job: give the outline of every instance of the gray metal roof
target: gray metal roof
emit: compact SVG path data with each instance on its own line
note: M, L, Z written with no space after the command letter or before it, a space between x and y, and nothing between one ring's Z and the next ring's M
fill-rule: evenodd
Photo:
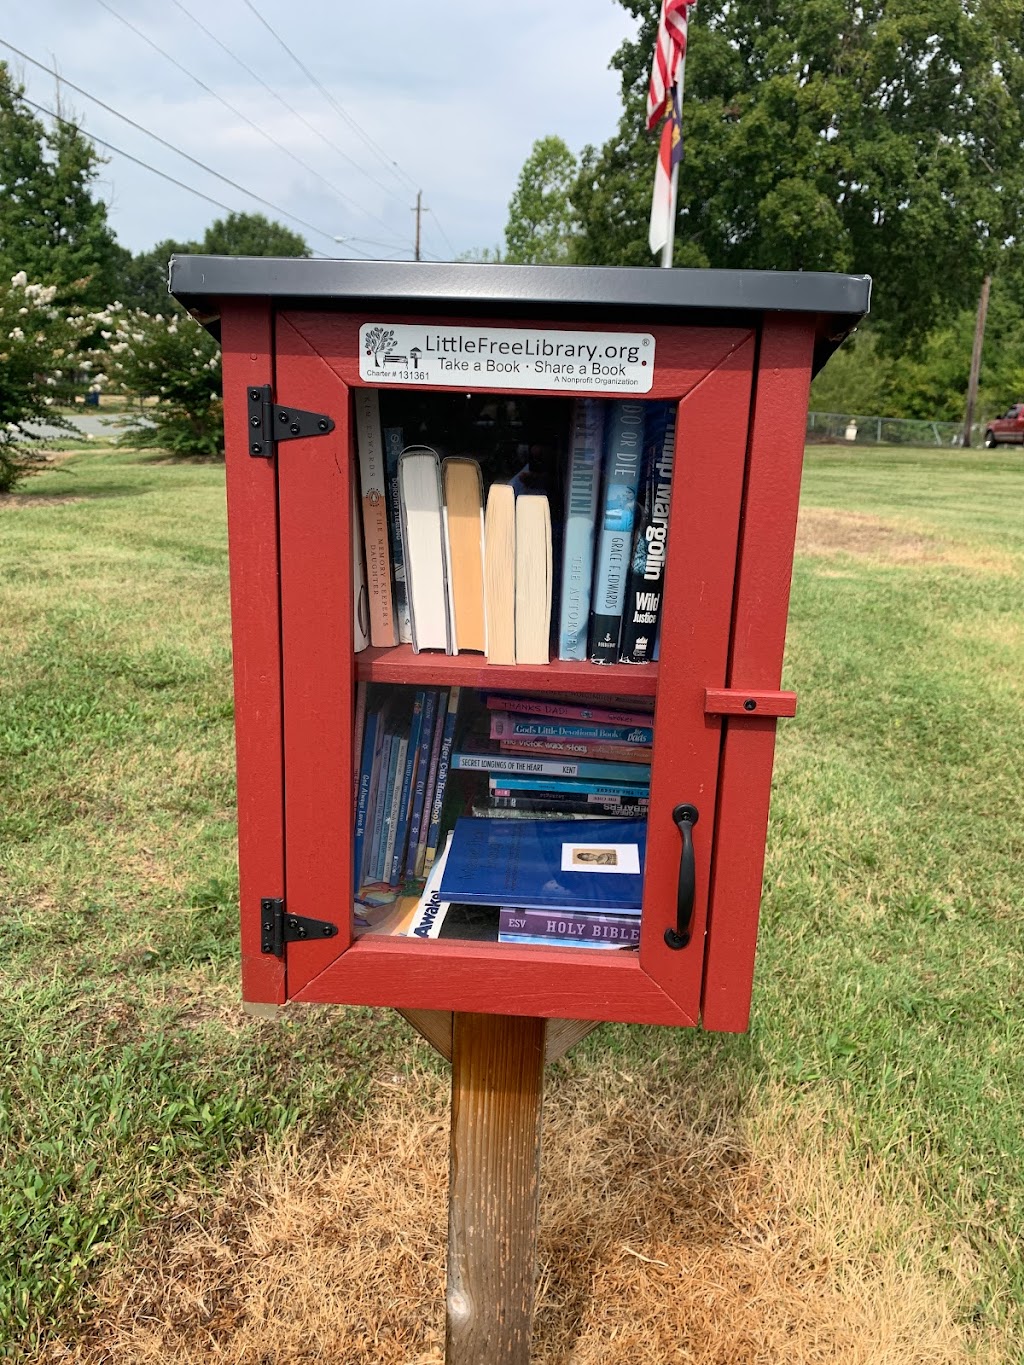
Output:
M405 311L550 316L572 318L598 317L673 322L729 323L771 311L815 315L817 336L815 368L819 367L870 307L871 277L809 272L512 265L468 263L384 262L300 258L185 256L170 259L169 291L204 324L216 330L223 298L265 297L280 305Z

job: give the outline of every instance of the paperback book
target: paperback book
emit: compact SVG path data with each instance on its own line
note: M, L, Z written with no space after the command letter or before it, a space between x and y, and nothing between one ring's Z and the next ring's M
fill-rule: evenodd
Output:
M637 521L627 582L619 654L620 662L643 663L653 659L655 638L661 616L674 460L675 430L675 405L665 402L649 404L645 434L644 463L637 503Z
M590 618L589 657L595 663L617 662L619 638L632 540L637 491L644 445L645 402L624 400L612 404L607 430L602 489L601 529L596 553Z

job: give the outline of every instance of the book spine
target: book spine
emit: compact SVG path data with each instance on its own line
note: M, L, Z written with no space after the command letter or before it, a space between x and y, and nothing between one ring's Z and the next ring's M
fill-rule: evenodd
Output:
M357 892L362 885L362 870L364 858L366 829L370 805L371 790L379 714L374 712L367 718L361 748L361 758L358 774L353 859L355 888Z
M415 782L410 813L404 871L406 878L415 877L420 828L422 823L431 753L437 717L438 693L434 690L427 690L424 700L420 738L415 771Z
M488 800L495 810L508 812L517 810L532 814L543 811L557 813L586 815L593 813L611 815L623 818L647 818L649 807L647 800L625 802L620 798L573 798L560 795L528 797L491 795Z
M367 836L370 842L364 879L368 883L376 882L379 878L378 867L380 856L385 807L388 799L388 785L394 749L398 739L392 732L385 732L378 762L378 769L372 806L368 818Z
M398 644L398 633L394 610L391 580L391 566L386 503L386 473L379 415L378 392L370 388L357 388L355 394L356 431L359 459L371 642L375 648Z
M366 719L367 701L367 684L359 681L356 688L356 700L354 716L352 752L353 759L362 753L363 737ZM361 767L353 764L354 770L353 793L353 810L358 802Z
M650 745L653 741L653 726L609 726L591 722L528 718L502 713L495 713L491 715L490 738L500 740L519 738L536 738L590 740L613 744Z
M549 947L561 944L564 940L557 940L542 936L498 931L498 942L507 944ZM582 949L603 951L627 948L624 944L591 940L573 940L574 946Z
M417 840L416 861L414 876L418 878L424 875L428 834L430 829L433 800L436 784L448 705L449 693L443 689L439 694L424 799L424 803Z
M457 752L451 756L451 767L462 770L537 776L630 782L648 784L650 776L650 765L600 761L548 758L533 758L490 753Z
M489 780L489 789L492 795L508 796L520 791L533 791L567 793L581 793L595 797L610 796L624 797L634 802L649 796L649 784L599 782L569 778L561 779L550 777L519 777L505 774Z
M583 812L564 812L545 809L540 813L517 809L499 809L483 803L474 803L471 808L473 818L539 820L563 821L578 820L598 820L614 818L595 807Z
M650 745L605 744L588 741L564 741L523 738L509 741L502 740L499 747L502 753L534 754L627 762L650 763L651 754Z
M437 852L440 835L441 820L456 726L457 713L461 691L460 687L453 687L450 693L439 757L437 775L431 810L431 816L424 861L424 871L433 865Z
M640 944L640 916L578 911L554 912L501 907L499 911L499 932L522 934L561 941L581 941L610 943L620 947Z
M592 579L594 540L606 406L603 400L580 398L575 401L565 504L559 627L559 659L583 661L586 657Z
M400 805L407 752L409 745L409 736L407 731L401 735L398 741L396 759L390 785L391 798L390 809L385 811L385 826L382 835L383 848L378 879L390 885L390 875L400 815Z
M359 653L370 645L370 625L364 547L364 540L358 480L352 479L350 484L351 494L351 507L350 526L352 545L353 643L353 651Z
M422 728L425 693L421 690L416 693L403 774L393 855L387 872L389 884L394 887L399 884L404 870L406 845L414 793L414 783Z
M557 720L591 721L603 724L631 726L642 725L653 726L653 712L624 711L562 703L556 703L529 698L489 695L485 698L487 710L518 715L534 715Z
M671 403L651 404L645 436L644 469L638 501L638 512L625 598L619 655L621 663L646 663L654 657L654 644L663 606L664 582L675 443L675 405Z
M588 652L593 663L616 662L635 512L636 497L644 445L644 402L621 399L613 404L608 426L602 485L603 511L595 561Z
M404 446L404 436L402 427L388 427L383 430L387 487L387 508L391 539L391 559L393 576L394 606L400 642L411 643L412 637L408 590L406 573L404 541L401 522L398 479L398 462Z

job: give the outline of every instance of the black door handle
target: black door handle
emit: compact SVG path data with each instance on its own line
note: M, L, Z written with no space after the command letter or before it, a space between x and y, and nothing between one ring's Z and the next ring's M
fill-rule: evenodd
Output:
M683 949L690 941L691 935L690 928L693 914L695 895L695 863L692 830L699 817L698 808L689 804L680 804L673 809L672 817L682 837L677 896L676 927L666 929L664 936L666 944L673 949Z

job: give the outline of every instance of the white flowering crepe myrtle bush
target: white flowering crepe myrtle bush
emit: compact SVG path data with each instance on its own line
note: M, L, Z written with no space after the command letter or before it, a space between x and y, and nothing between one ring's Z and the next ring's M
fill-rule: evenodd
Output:
M17 482L38 467L51 440L30 429L33 423L75 431L73 423L56 408L70 403L83 388L82 377L94 367L85 349L93 325L85 311L54 306L55 287L30 282L24 270L0 285L0 492L8 492Z
M96 362L103 365L109 384L141 400L151 400L123 434L120 443L134 446L157 447L176 455L215 457L223 454L221 383L221 352L214 339L182 311L167 316L126 309L116 302L101 314L92 315L100 327L100 339L106 348L96 352Z

